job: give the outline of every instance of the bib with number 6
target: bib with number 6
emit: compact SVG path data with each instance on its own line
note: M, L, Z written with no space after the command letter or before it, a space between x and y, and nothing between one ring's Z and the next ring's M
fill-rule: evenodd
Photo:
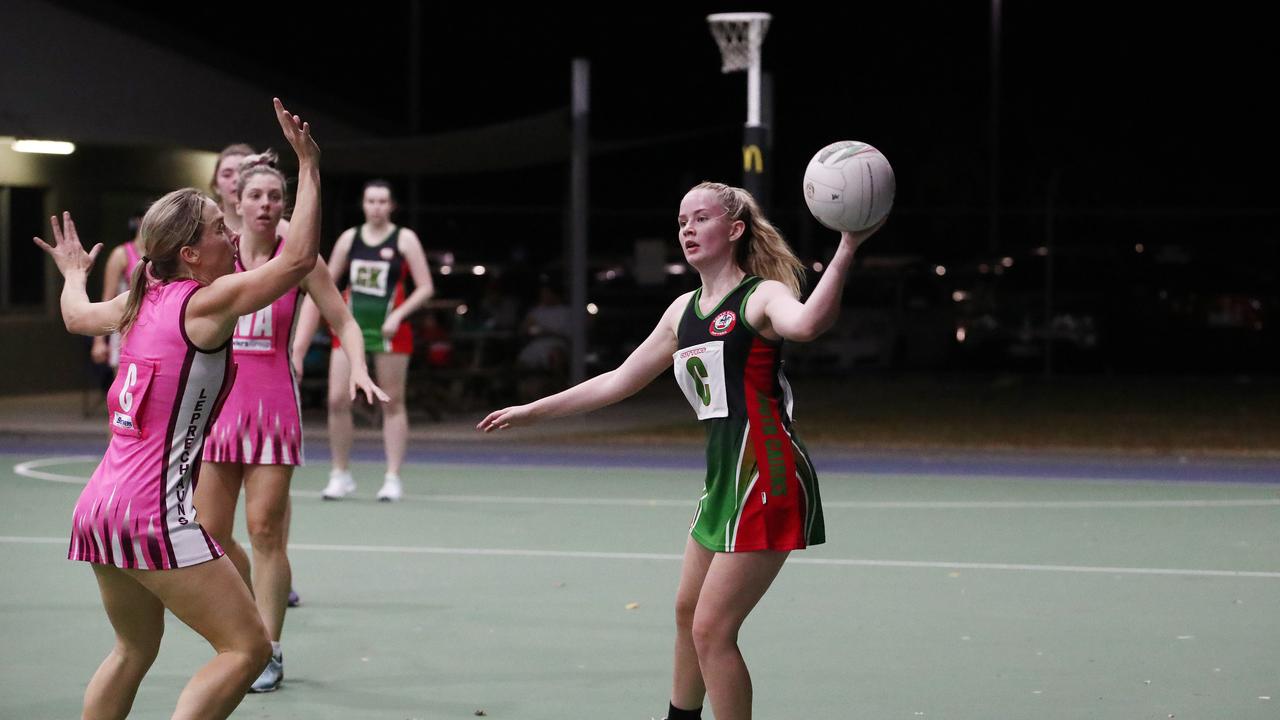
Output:
M141 437L143 433L141 422L146 395L156 370L156 363L123 355L120 359L118 374L107 395L108 411L112 433L132 437Z
M728 417L728 405L725 384L724 355L724 341L717 340L680 349L673 356L676 381L695 411L699 420Z

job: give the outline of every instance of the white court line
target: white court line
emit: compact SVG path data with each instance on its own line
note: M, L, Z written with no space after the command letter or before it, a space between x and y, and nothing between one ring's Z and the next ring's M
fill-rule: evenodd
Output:
M1280 572L1160 568L953 562L793 557L788 559L788 564L909 569L981 570L1161 576L1254 578L1280 579ZM423 546L392 546L290 543L289 549L299 551L457 556L524 557L583 559L681 561L683 556L676 554L540 550L500 548L458 548ZM0 536L0 544L49 544L64 545L68 542L65 538Z
M435 502L469 504L476 503L496 503L542 505L552 505L650 507L693 507L697 503L696 498L680 499L618 498L553 497L466 495L408 495L404 497L422 501Z
M1250 498L1246 499L1220 499L1077 501L829 501L823 501L823 507L857 508L862 509L1021 509L1025 508L1068 509L1143 508L1196 508L1219 507L1257 507L1280 506L1280 498Z
M45 472L35 469L37 468L76 462L91 462L100 461L101 457L93 456L66 456L62 457L44 458L15 464L13 470L16 475L52 482L75 484L84 484L89 478Z
M823 501L823 509L941 509L1119 509L1280 507L1280 498L1250 498L1246 499L1226 499L1049 501ZM405 494L403 500L444 503L636 507L690 507L696 502L692 499L553 497L473 495L435 495ZM17 475L45 481L72 484L84 484L87 478L43 471L36 468L75 462L97 461L101 459L93 456L69 456L34 460L16 464L13 469ZM289 492L292 497L319 498L320 492L296 490Z
M1220 507L1269 507L1280 506L1280 498L1246 499L1071 501L823 501L822 508L861 509L1095 509L1118 508L1197 508ZM693 499L599 498L561 497L535 497L468 495L404 495L406 499L452 503L494 503L548 505L659 506L687 507L696 503ZM318 498L319 493L290 493Z
M1014 475L988 471L960 472L939 471L935 468L924 467L917 471L888 470L826 471L834 475L887 480L915 480L920 478L951 479L958 477L1000 481L1069 482L1077 485L1134 486L1165 485L1172 483L1184 488L1216 488L1229 487L1242 488L1275 487L1280 481L1261 482L1246 480L1232 480L1178 479L1172 481L1155 477L1116 476L1112 477L1064 473L1059 475ZM532 471L556 469L578 470L588 467L600 468L600 465L566 462L562 464L538 463L504 463L498 464L505 469L515 471L525 470ZM436 462L427 460L417 463L447 469L474 470L475 464L452 460L443 460ZM636 467L627 469L646 473L660 472L665 469ZM691 468L665 468L671 472L687 472Z
M1078 485L1128 486L1165 485L1171 481L1152 477L1140 478L1119 476L1115 477L1101 477L1074 475L1008 475L986 472L963 473L957 476L986 480L1032 481L1049 483L1056 482L1067 482ZM22 472L19 468L32 468L78 461L99 462L102 456L66 456L32 461L15 465L15 472L32 478L67 483L82 483L86 479L54 473ZM938 473L928 468L923 468L918 472L892 471L869 471L833 472L833 474L858 478L892 479L945 478L957 477L956 473ZM1249 488L1274 487L1277 483L1261 483L1244 480L1227 481L1217 480L1175 480L1178 487L1197 488L1245 487ZM502 463L502 468L509 470L581 469L585 466L577 462L557 465L539 463L521 464ZM456 461L424 461L419 464L451 469L472 470L475 465ZM315 493L300 493L295 496L319 496ZM652 469L636 468L637 471L651 472ZM418 496L423 499L435 496ZM1274 504L1280 504L1279 498Z

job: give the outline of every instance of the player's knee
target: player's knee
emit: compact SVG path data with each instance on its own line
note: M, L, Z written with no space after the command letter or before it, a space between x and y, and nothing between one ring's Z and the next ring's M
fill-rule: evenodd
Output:
M258 551L283 551L286 541L284 530L283 513L257 517L249 517L246 521L251 543L254 549Z
M114 652L125 664L144 669L151 667L159 652L163 630L162 628L152 637L141 639L132 639L126 640L118 637Z
M700 655L704 655L708 652L735 644L737 637L737 628L705 613L696 613L693 620L692 635L695 647Z
M258 672L269 662L272 656L272 646L270 637L266 632L264 627L258 641L254 647L253 666Z
M260 621L253 626L243 628L243 632L236 638L233 647L228 649L239 658L243 672L255 679L271 658L272 651L271 640L264 625Z

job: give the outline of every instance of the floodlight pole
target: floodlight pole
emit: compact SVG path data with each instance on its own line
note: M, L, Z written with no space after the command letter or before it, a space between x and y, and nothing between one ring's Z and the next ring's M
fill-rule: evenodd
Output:
M586 295L588 267L587 262L589 207L589 161L590 62L582 57L572 60L572 137L570 179L570 247L567 284L570 319L569 383L573 385L585 380L585 361L587 350L586 325L587 299Z
M999 252L1001 243L1001 205L1000 182L1001 169L1000 156L1001 145L1000 122L1001 88L1002 0L991 0L990 8L989 63L989 172L988 179L989 251L993 255Z
M410 15L409 22L410 44L408 82L409 118L409 136L415 136L422 131L421 74L421 63L422 9L418 3L410 3ZM410 227L421 228L420 175L414 171L408 178L407 211Z
M742 152L743 164L743 187L755 197L762 210L767 212L769 204L768 189L768 172L771 168L771 157L768 126L762 121L762 80L761 65L758 55L747 69L747 120L744 128ZM762 47L764 28L754 24L747 30L752 36L751 41L754 47Z

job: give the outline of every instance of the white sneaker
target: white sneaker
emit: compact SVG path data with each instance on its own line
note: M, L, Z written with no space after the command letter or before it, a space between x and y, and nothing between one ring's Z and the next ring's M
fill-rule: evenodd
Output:
M342 498L350 494L356 490L356 485L349 470L331 470L329 482L326 487L322 492L322 498L328 500L334 500Z
M251 686L248 692L253 693L267 693L276 691L280 688L283 678L283 667L282 652L275 650L267 665Z
M390 474L386 474L383 485L376 495L377 500L387 502L392 502L399 501L402 497L403 493L401 480L398 475Z

